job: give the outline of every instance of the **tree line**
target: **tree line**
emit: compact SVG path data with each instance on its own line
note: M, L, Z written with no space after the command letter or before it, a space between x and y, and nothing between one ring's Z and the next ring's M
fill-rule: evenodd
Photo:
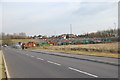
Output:
M116 37L114 38L118 37L119 32L118 34L119 31L120 33L120 29L108 29L110 30L97 31L98 32L87 33L79 35L76 35L77 38L113 38ZM42 39L56 38L60 38L60 35L55 36L53 35L50 37L45 36L41 35L36 36L35 34L32 38L32 36L27 36L26 33L22 32L20 33L16 33L10 34L0 33L0 39L4 40L5 39L36 39L34 38L38 37ZM69 38L69 35L71 34L66 34L67 38Z
M28 37L27 38L26 33L20 32L22 33L18 33L10 34L0 33L0 40L2 40L2 45L9 45L7 46L12 45L14 44L12 40L13 39L27 39Z
M0 32L0 37L1 35L0 39L4 40L5 39L27 39L29 37L26 35L27 34L23 32L19 33L10 34L6 34L2 32L1 34Z
M118 33L120 30L120 29L111 29L109 30L97 31L98 32L87 33L82 35L78 35L77 37L86 38L117 38L119 33Z

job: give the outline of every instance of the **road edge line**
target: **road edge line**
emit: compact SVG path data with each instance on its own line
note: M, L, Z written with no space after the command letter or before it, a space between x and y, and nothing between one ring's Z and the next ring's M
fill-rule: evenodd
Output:
M8 69L5 58L2 50L3 63L4 62L6 75L8 80L10 79L10 75Z

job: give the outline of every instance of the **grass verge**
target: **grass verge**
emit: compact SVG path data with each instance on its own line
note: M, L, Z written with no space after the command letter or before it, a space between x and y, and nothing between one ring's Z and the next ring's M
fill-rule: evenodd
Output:
M62 50L56 50L44 49L34 48L30 48L30 50L38 50L45 51L58 52L63 53L76 54L86 55L93 56L105 57L116 58L120 58L120 54L113 53L109 53L99 52L95 52L81 51L74 51L64 50L66 51Z
M6 79L5 67L3 60L2 63L2 79Z
M19 42L26 43L30 42L31 41L37 41L34 39L12 39L13 43L15 44Z
M0 78L2 78L2 80L5 80L6 78L5 67L4 62L2 56L2 51L0 49Z

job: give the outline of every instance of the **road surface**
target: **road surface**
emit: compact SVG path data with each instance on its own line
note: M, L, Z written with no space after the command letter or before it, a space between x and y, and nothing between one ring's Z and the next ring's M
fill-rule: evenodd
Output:
M75 59L71 58L56 56L52 55L44 54L33 52L26 50L14 49L9 47L7 48L3 48L3 51L7 66L9 75L10 75L10 78L118 78L118 66L111 65L107 64L99 63L90 61L82 60Z

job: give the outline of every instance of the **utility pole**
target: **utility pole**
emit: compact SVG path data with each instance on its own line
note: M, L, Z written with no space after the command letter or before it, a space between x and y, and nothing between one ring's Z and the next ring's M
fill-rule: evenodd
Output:
M70 41L72 34L72 24L70 24L70 32L69 37L70 35L69 39ZM70 43L70 42L69 41L69 43Z
M116 27L116 23L114 23L114 28L117 29Z
M54 35L56 36L56 31L54 31Z
M117 30L116 23L114 23L114 27L115 33L115 37L117 37Z
M69 36L71 37L69 37L71 40L72 32L72 24L70 24L70 32Z

